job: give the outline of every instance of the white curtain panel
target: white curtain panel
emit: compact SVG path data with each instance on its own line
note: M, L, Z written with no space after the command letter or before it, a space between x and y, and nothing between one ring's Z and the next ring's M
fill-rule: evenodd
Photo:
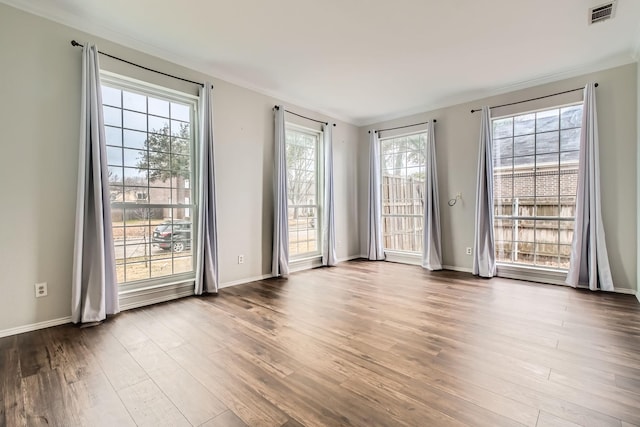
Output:
M591 290L598 290L613 291L614 287L610 268L605 240L605 233L602 220L600 189L599 148L595 85L591 83L585 87L581 135L577 193L575 222L569 270L567 276L566 283L575 287L587 287Z
M325 190L323 232L323 247L322 264L325 266L333 266L337 265L335 226L334 199L333 159L332 130L332 126L323 124L322 126L324 141L324 182Z
M219 275L217 232L216 194L215 179L214 150L214 132L212 108L212 86L208 81L200 91L199 105L200 121L199 167L198 196L199 204L197 222L197 229L198 235L196 261L196 275L194 292L197 296L206 293L218 293Z
M275 142L274 165L274 226L272 262L272 276L277 277L288 277L289 271L288 209L287 190L286 147L285 120L285 107L282 105L275 108L275 125L274 138Z
M368 206L368 260L385 260L382 238L381 207L381 184L380 145L377 133L371 130L370 137L370 156Z
M435 144L435 126L433 121L430 121L428 125L427 139L425 148L426 172L424 199L425 207L424 211L423 248L422 266L427 269L432 270L442 270L441 232L439 206L436 153Z
M79 160L72 284L72 323L98 322L105 319L107 315L119 313L118 290L115 269L115 259L111 223L110 194L108 184L108 173L101 93L100 72L97 46L85 43L82 52L82 63Z
M493 170L492 147L492 133L489 107L482 107L477 176L476 201L473 266L473 274L488 278L493 277L496 273L496 267L494 233Z

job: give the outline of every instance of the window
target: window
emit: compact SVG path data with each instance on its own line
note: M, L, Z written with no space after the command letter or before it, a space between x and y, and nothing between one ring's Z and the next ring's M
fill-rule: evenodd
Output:
M568 269L574 224L582 111L582 104L494 119L493 124L495 226L496 255L498 263L517 264L563 270Z
M186 95L182 96L139 83L109 76L103 76L102 96L107 146L108 174L116 264L117 282L122 285L143 281L167 283L176 279L193 277L194 261L191 250L194 245L192 232L194 220L190 215L194 208L192 191L189 184L194 174L193 163L195 100Z
M382 174L381 185L383 246L385 250L418 253L422 253L423 245L424 188L426 173L426 162L425 153L427 132L381 140L381 170Z
M287 124L286 133L286 149L288 200L289 252L290 259L310 257L321 253L321 242L320 235L321 223L320 219L321 207L321 181L320 177L321 153L320 146L321 132L311 130Z

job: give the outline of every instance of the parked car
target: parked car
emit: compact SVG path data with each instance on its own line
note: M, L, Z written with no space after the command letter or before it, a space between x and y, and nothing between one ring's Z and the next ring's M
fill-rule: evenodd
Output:
M180 252L191 247L191 235L192 225L190 221L182 220L177 220L172 222L168 221L162 223L157 226L153 232L152 243L160 248L164 250L171 250L174 252Z

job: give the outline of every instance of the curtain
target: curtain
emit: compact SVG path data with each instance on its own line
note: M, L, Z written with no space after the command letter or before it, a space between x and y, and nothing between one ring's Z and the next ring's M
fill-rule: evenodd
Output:
M200 119L200 133L201 139L199 147L199 158L200 168L198 186L198 196L199 204L198 208L197 227L198 236L196 260L196 275L194 292L197 296L206 293L218 293L219 275L217 231L216 198L214 157L214 133L212 107L212 86L208 81L200 91L199 105Z
M424 197L423 240L423 253L422 266L427 269L432 270L442 270L441 234L439 208L439 203L435 141L435 126L433 121L429 121L425 153L426 165L426 173Z
M79 160L72 283L72 323L98 322L105 319L107 315L119 313L118 290L115 269L115 260L111 222L110 198L101 92L100 73L97 46L86 43L82 51L82 63Z
M325 191L323 231L323 249L322 264L325 266L333 266L337 265L335 226L334 201L333 159L332 126L323 124L322 127L324 139L324 179Z
M494 277L496 271L494 232L493 171L492 146L492 136L490 114L490 108L485 106L482 110L477 173L476 204L473 263L473 274L488 278Z
M286 162L285 108L283 105L275 107L275 124L274 129L275 151L274 178L274 228L272 262L272 276L276 277L280 276L285 277L289 276L288 254L289 250L288 227L287 175Z
M382 238L381 209L381 187L380 180L381 176L380 163L380 145L376 131L370 131L370 158L369 181L368 204L368 260L385 260Z
M601 212L598 128L597 118L595 85L591 83L584 88L584 99L581 134L575 220L569 270L567 276L566 283L575 287L587 287L591 290L598 290L613 291L614 287L610 269Z

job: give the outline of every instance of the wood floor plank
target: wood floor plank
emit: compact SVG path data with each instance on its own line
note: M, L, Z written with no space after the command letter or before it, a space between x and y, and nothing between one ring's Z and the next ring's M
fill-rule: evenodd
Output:
M592 292L498 278L483 280L461 272L431 272L416 266L358 260L342 263L336 268L322 268L293 274L287 279L268 279L221 290L218 296L195 297L124 312L93 328L82 329L68 325L0 339L0 426L58 426L201 425L209 427L391 426L592 426L629 427L640 423L640 306L633 296Z
M151 379L148 379L117 391L124 404L134 420L137 426L147 426L151 427L168 426L192 426L184 416Z
M579 427L579 425L555 416L544 411L540 411L539 417L537 421L536 427Z
M231 411L226 411L221 414L210 420L202 424L201 423L201 427L248 427L244 422Z
M19 352L18 348L8 346L0 351L0 426L27 426L27 421L25 417L24 402L21 379L22 375L19 357Z
M131 355L113 335L106 330L102 331L98 328L85 329L81 332L88 346L92 348L93 354L116 391L120 390L143 381L149 378L141 366L135 361Z
M199 382L156 344L152 343L141 343L138 348L132 349L131 354L153 381L192 425L199 425L226 411L227 407Z
M219 368L211 361L207 352L189 343L172 349L168 352L178 363L249 426L264 427L280 426L287 421L288 417L252 389L243 384L224 369Z

